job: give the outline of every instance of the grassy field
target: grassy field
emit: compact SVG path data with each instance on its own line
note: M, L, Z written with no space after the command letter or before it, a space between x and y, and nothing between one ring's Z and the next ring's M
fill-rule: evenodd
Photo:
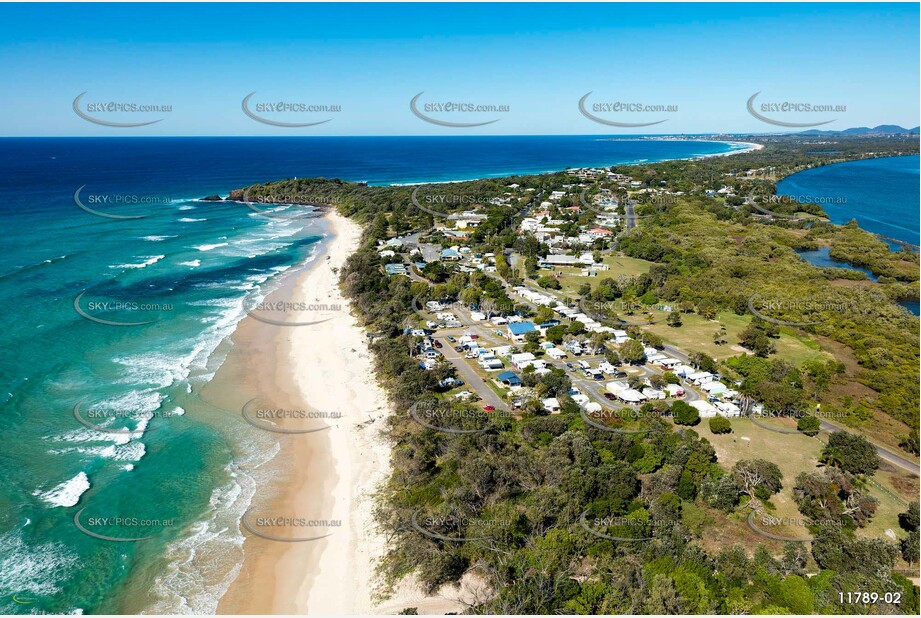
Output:
M653 263L645 260L623 256L611 255L606 255L601 262L608 266L609 270L605 271L601 270L597 271L597 276L593 277L582 276L583 267L572 268L565 267L554 270L562 275L559 280L565 293L575 295L582 284L588 283L594 287L601 278L616 278L620 276L634 276L648 272Z
M676 328L666 325L665 320L668 314L662 311L653 311L656 322L643 328L655 333L666 341L686 351L701 351L718 360L722 360L748 351L738 344L740 333L747 327L751 320L751 316L747 315L740 316L732 312L721 312L715 321L709 321L696 314L682 314L682 326ZM777 351L771 358L781 358L798 366L804 361L818 357L832 357L820 349L819 344L797 333L791 329L782 329L780 337L774 341ZM725 344L716 345L713 340L714 334L719 331L721 325L726 326ZM632 320L639 321L636 315Z
M717 435L710 433L706 419L692 429L705 438L714 446L720 466L729 469L738 461L745 459L763 459L776 463L783 473L783 489L771 498L770 503L774 508L771 512L774 517L796 520L803 519L793 498L792 490L797 474L806 471L822 471L817 460L825 444L821 436L813 438L803 435L777 433L761 427L744 418L735 418L730 420L734 431L729 434ZM903 536L898 524L898 514L907 509L904 503L871 483L868 491L879 500L878 510L868 526L857 531L858 536L887 538L885 532L890 529ZM893 493L904 495L904 482L898 473L879 472L873 479ZM798 526L778 526L770 531L793 538L810 536L808 530ZM893 488L902 482L903 492Z

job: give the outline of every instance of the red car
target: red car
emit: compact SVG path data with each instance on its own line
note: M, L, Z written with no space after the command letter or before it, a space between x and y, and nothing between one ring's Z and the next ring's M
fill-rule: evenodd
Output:
M483 409L488 412L491 412L496 410L496 408L494 406L490 405L485 405Z
M612 393L608 392L604 392L603 394L606 399L610 400L614 400L617 398Z
M441 342L437 340L435 340L434 343L434 347L439 349L443 347Z

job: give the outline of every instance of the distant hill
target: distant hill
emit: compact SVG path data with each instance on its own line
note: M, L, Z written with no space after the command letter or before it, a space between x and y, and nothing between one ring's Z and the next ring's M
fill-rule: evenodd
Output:
M919 134L919 127L907 129L897 125L880 125L872 128L866 127L858 127L837 131L812 129L798 133L801 135L853 135L857 136L870 135L906 135Z

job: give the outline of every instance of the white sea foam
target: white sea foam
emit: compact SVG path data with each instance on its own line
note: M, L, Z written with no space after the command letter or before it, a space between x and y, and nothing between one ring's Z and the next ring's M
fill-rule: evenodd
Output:
M178 237L174 235L150 235L141 237L142 240L153 242L157 242L172 238Z
M194 210L196 207L192 205L183 205L178 208L178 210L183 211Z
M228 484L212 491L210 517L191 526L189 536L173 543L167 548L166 554L170 562L169 566L155 582L152 589L156 600L144 614L214 614L220 599L238 575L242 566L244 537L239 522L249 507L258 485L263 479L259 478L259 468L279 452L280 446L273 438L271 447L265 442L271 438L262 437L258 444L249 444L245 450L249 455L243 460L226 468L231 480ZM247 474L244 469L254 471Z
M178 264L182 266L197 267L201 265L201 260L197 259L185 262L181 262Z
M72 447L52 450L50 454L70 454L75 453L92 455L96 457L118 461L139 461L146 453L146 448L143 442L136 441L130 441L123 444L114 444L106 446Z
M85 472L81 472L72 478L61 483L49 491L44 492L37 490L32 494L40 497L53 506L71 507L78 503L81 495L90 488L90 483L88 477Z
M110 265L109 268L114 269L140 269L156 263L165 257L164 255L159 255L155 256L140 256L144 261L137 263L113 265Z
M230 243L216 243L214 244L206 244L195 246L194 248L204 252L212 250L219 247L227 246Z
M192 222L201 222L207 220L205 219L199 219L183 217L178 220L181 222L187 223Z
M0 597L7 598L15 593L23 597L39 596L50 597L60 592L62 585L80 564L79 555L62 543L47 543L25 542L22 537L22 531L14 525L10 531L0 537Z

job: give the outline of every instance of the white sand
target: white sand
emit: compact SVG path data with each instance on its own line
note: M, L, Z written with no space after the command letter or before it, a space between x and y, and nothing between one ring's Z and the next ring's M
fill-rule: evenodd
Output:
M296 385L309 405L316 410L336 410L344 415L327 434L337 477L330 490L334 500L331 517L344 519L342 528L329 538L313 569L314 577L299 577L306 565L276 574L277 595L295 593L297 613L336 615L370 613L375 561L383 554L384 544L374 525L372 495L389 473L390 448L380 432L388 410L386 395L375 381L365 332L348 312L348 306L339 289L337 270L343 266L347 257L358 245L361 233L360 225L331 212L326 218L334 237L326 255L297 282L292 300L313 303L342 304L342 310L332 319L318 325L294 329L290 342L290 363ZM316 496L307 495L303 499L316 501Z

